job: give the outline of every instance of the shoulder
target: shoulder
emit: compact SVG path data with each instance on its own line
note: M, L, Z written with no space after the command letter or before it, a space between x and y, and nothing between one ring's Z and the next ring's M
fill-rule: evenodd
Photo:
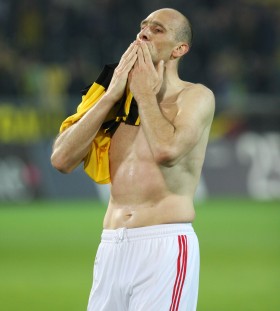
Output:
M183 97L195 96L196 97L199 99L205 98L211 101L215 101L215 97L213 91L204 85L199 83L196 83L184 82L184 88L182 93Z
M214 94L211 89L202 84L198 83L183 82L183 87L182 92L181 92L179 97L179 101L187 101L191 100L191 102L198 103L202 101L203 102L207 102L214 106L215 102L215 98Z
M178 99L179 110L181 111L183 115L188 115L190 118L190 115L194 117L195 115L200 116L200 118L206 121L206 123L211 122L214 115L215 107L215 97L213 92L209 88L202 84L198 84L186 82L184 82L184 87Z

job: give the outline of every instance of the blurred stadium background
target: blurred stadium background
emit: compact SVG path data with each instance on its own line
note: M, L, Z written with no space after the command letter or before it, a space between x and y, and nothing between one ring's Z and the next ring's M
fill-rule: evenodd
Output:
M198 311L280 311L280 63L280 0L238 0L234 1L208 0L187 1L183 0L78 0L0 0L0 310L7 311L69 311L85 310L92 279L93 261L101 230L109 187L94 185L80 167L70 175L59 174L51 166L49 160L53 140L63 119L74 111L81 98L80 90L94 81L104 64L116 62L138 32L140 21L152 11L162 7L174 7L190 17L194 28L194 46L182 62L180 73L182 79L205 84L215 92L217 107L201 181L196 197L197 217L194 225L200 239L201 249L201 286Z

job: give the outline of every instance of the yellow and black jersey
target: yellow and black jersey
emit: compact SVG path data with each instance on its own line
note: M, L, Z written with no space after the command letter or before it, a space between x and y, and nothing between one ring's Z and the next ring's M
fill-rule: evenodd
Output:
M94 140L93 140L91 149L84 160L84 171L96 182L102 184L110 183L109 152L111 138L121 121L131 125L139 125L140 121L137 104L131 92L127 88L122 97L113 107L107 116L102 125ZM118 64L105 65L105 66L95 82L82 90L82 101L77 108L77 112L63 121L60 128L60 133L78 121L94 104L98 102L105 93L108 88L114 72L114 70Z

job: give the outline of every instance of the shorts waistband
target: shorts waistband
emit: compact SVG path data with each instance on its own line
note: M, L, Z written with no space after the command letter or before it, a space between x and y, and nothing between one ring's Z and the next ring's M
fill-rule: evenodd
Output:
M101 242L119 242L125 240L133 241L134 240L141 240L153 238L172 236L181 235L185 235L194 234L194 230L191 223L180 223L176 224L165 224L135 228L120 228L112 230L110 229L104 229L101 236Z

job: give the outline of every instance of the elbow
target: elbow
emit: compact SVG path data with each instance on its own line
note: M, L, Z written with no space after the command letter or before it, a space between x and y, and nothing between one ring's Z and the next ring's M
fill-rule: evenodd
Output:
M71 173L73 170L73 166L72 168L69 164L69 162L66 157L61 154L56 153L58 152L53 152L50 159L51 163L52 166L60 172L66 174Z
M162 148L154 152L154 159L157 164L161 166L170 167L175 166L178 161L178 157L176 153L172 148Z
M154 159L157 164L161 166L169 167L173 167L174 166L185 156L190 152L192 151L196 144L195 140L191 140L185 145L180 145L176 147L174 145L172 146L167 146L159 148L158 149L154 151Z

